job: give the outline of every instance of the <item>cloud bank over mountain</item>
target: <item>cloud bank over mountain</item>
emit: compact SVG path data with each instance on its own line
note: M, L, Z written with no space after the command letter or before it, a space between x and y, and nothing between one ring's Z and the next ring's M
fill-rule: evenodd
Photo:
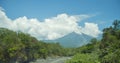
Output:
M33 18L29 19L25 16L17 18L14 20L11 19L7 17L6 12L5 14L4 10L0 9L0 27L6 28L16 31L21 31L25 33L28 33L33 36L40 40L53 40L64 36L72 32L75 32L79 34L83 33L86 34L90 36L96 37L102 32L99 29L98 25L94 23L92 23L86 22L84 27L81 26L77 23L79 23L83 20L92 17L89 15L69 15L65 13L57 15L56 17L52 17L45 19L42 21L40 21L35 18Z

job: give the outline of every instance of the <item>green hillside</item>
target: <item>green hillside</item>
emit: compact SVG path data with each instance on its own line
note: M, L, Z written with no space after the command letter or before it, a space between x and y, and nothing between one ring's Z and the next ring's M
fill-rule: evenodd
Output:
M27 34L20 32L15 32L4 28L0 28L0 63L17 63L15 62L22 63L28 63L32 61L34 61L39 58L43 58L46 59L46 57L51 56L49 57L64 56L68 56L73 54L71 53L67 52L72 50L68 49L66 49L60 46L59 43L47 43L40 41L39 41L35 38L31 36L28 34Z
M78 53L74 55L73 58L65 62L68 63L120 63L120 22L119 20L115 20L113 23L113 25L109 27L104 29L103 31L103 35L102 39L98 41L97 39L93 39L92 38L91 43L88 44L84 46L77 48L76 52Z

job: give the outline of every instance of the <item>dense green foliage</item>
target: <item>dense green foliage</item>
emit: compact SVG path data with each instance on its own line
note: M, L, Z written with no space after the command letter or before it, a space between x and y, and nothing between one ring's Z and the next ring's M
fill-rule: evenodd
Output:
M120 63L120 21L116 20L113 22L113 26L109 27L110 28L105 28L103 31L103 37L100 44L100 49L101 53L99 59L100 57L101 63Z
M94 54L86 54L78 53L80 54L76 54L72 59L73 60L69 60L65 62L67 63L100 63L98 60L98 56Z
M96 40L95 38L90 41L92 42L88 44L78 48L76 48L75 52L76 50L76 53L73 57L72 59L66 61L66 63L100 63L99 58L99 53L100 55L99 50L100 52L99 47L100 42L98 40L97 42L97 38Z
M79 54L75 54L72 59L66 61L66 63L120 63L120 22L119 20L115 20L113 23L113 26L108 27L110 28L105 28L103 31L103 36L101 40L99 42L97 39L93 39L92 38L91 43L88 44L83 46L76 49L76 52Z
M47 56L68 56L73 54L68 52L72 51L71 49L67 49L66 47L66 49L60 46L59 43L47 43L40 41L39 41L35 38L31 36L28 34L27 34L20 32L15 32L4 28L0 28L0 63L16 63L14 62L23 63L30 63L28 62L33 61L39 58L44 58L45 60ZM67 52L69 53L66 53Z
M16 32L18 33L8 30L9 29L0 28L0 62L3 63L12 63L16 62L16 61L21 63L28 62L37 58L41 56L42 55L37 54L40 53L41 53L42 46L39 46L43 43L39 42L38 44L38 42L35 38L30 36L30 35L22 33L23 32Z

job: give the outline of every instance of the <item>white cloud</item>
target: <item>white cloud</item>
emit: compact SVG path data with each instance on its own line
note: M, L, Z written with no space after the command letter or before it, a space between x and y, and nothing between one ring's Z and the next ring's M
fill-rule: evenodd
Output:
M82 32L85 34L95 37L99 36L97 35L101 33L101 32L98 27L98 25L94 23L90 23L86 22L85 25L86 26L82 28Z
M7 28L11 26L12 24L11 20L8 18L1 8L0 9L0 27L6 27Z
M85 27L82 28L82 27L78 25L78 21L79 22L84 19L91 17L92 16L86 15L73 15L71 16L64 13L65 14L60 14L55 17L45 19L44 21L40 21L35 18L29 19L25 16L24 17L20 17L14 20L12 20L6 16L5 11L4 13L1 9L0 12L0 27L8 28L15 31L21 31L27 33L28 33L33 36L37 38L38 39L48 39L50 40L59 38L64 36L65 35L70 33L73 32L80 33L78 34L84 33L91 36L96 37L97 37L97 36L100 32L98 28L98 25L93 23L85 23Z

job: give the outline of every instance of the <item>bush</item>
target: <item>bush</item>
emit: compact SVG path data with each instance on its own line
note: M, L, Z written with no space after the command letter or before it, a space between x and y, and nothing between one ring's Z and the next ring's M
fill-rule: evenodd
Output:
M97 55L89 54L75 54L77 55L73 56L73 58L69 60L66 61L66 63L100 63L98 60L98 59Z

